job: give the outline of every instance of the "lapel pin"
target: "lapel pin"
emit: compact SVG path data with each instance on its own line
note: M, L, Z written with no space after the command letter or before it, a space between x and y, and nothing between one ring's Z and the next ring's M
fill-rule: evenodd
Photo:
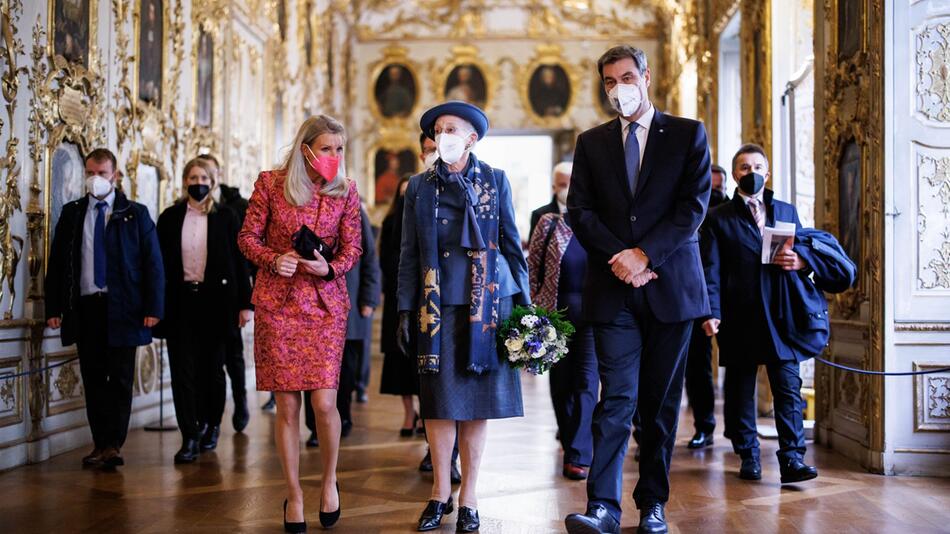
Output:
M658 133L662 133L664 132L664 128L663 130L662 128L658 130L660 132Z

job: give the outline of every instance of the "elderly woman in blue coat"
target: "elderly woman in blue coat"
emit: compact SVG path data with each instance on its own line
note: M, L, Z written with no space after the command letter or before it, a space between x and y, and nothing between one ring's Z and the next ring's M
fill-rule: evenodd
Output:
M432 451L434 476L431 498L419 520L418 531L439 529L443 516L453 511L450 477L453 444L458 432L462 471L457 528L462 533L479 529L476 490L479 466L487 437L487 420L523 416L520 376L499 357L495 330L511 314L512 306L530 304L527 268L514 218L511 189L505 172L479 160L472 150L485 134L489 124L485 113L474 105L452 100L426 111L419 126L437 144L439 159L432 168L411 178L406 192L398 281L399 341L405 348L404 353L417 356L420 379L420 409ZM416 347L409 347L409 328L417 328Z

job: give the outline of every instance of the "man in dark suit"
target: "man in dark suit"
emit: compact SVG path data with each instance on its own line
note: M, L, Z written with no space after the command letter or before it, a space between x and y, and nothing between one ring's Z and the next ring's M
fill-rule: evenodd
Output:
M572 170L572 163L566 161L558 163L554 168L552 175L552 198L551 202L534 210L531 215L528 241L529 241L539 220L547 213L561 214L566 211L566 204Z
M136 347L152 342L151 330L163 316L165 277L155 226L145 205L128 200L122 192L116 190L116 158L109 149L99 148L89 153L84 160L87 195L64 206L53 235L45 284L45 309L48 328L61 329L62 345L77 344L88 420L94 441L94 450L82 460L83 465L114 467L125 464L120 452L126 438L131 410L132 392Z
M817 469L803 463L805 448L799 363L809 356L786 341L776 328L776 318L772 317L770 302L781 277L808 266L790 246L779 252L771 265L762 265L762 231L765 226L774 226L777 221L792 223L798 228L802 228L795 207L773 198L773 192L764 187L769 174L765 152L759 145L749 144L742 146L733 159L733 176L740 185L733 199L712 211L703 226L702 239L703 259L711 309L710 316L702 325L707 336L716 335L720 349L720 364L726 367L724 394L725 434L741 458L740 478L756 481L762 477L756 426L755 388L758 365L765 365L773 394L776 424L780 446L777 452L783 484L805 481L817 477Z
M232 415L232 424L236 432L241 432L247 426L249 419L249 412L247 404L246 383L246 367L243 353L244 349L241 329L235 324L226 341L225 358L225 368L230 379L234 406L234 411ZM238 220L238 231L243 224L248 205L248 200L242 197L238 188L229 186L223 183L218 159L210 154L202 154L198 157L211 163L216 172L215 180L219 185L217 189L220 193L220 203L234 212ZM247 265L250 276L255 276L257 268L253 263L248 261Z
M698 449L711 446L716 423L714 414L715 396L712 369L712 347L711 338L706 335L702 327L704 319L700 319L694 324L688 351L685 380L685 387L690 407L693 413L695 434L687 444L688 449ZM709 211L729 199L725 192L726 172L720 165L711 165L711 191L709 203Z
M365 339L372 326L372 317L374 310L379 304L382 291L382 279L374 235L367 212L361 206L361 224L362 228L361 245L363 252L359 260L350 271L346 272L346 283L351 305L348 317L346 339L344 346L339 386L337 394L337 407L340 413L342 437L347 437L353 428L351 412L353 393L357 386L359 366L364 350ZM305 421L312 434L307 442L308 447L317 445L315 429L315 418L308 391L307 395Z
M598 61L598 69L618 118L580 134L577 141L567 212L576 235L589 255L583 302L584 315L593 322L602 392L593 421L594 454L588 481L587 513L568 515L566 523L569 533L620 532L622 469L635 410L642 420L640 477L633 496L640 511L640 532L667 532L664 508L669 496L669 470L682 392L687 348L694 319L709 315L709 307L699 254L697 231L705 215L710 189L710 162L705 131L700 122L667 115L654 109L648 97L651 76L643 50L621 45L608 50Z

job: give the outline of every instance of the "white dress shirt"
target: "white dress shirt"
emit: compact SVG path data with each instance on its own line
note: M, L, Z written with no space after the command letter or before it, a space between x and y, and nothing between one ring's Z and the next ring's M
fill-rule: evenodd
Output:
M638 125L636 132L637 140L639 144L639 159L640 167L642 167L643 159L650 129L655 113L655 107L651 104L648 110L639 118L635 121ZM629 133L629 125L631 122L621 116L619 118L622 129L622 141L624 147Z
M203 282L207 260L207 243L208 215L193 207L188 201L182 229L181 242L182 261L185 282Z
M100 200L88 194L89 201L83 224L82 254L81 261L80 294L84 296L100 292L105 292L108 288L98 288L95 283L94 246L95 228L97 213L96 205ZM110 219L116 194L114 190L102 200L108 203L104 213L106 227Z

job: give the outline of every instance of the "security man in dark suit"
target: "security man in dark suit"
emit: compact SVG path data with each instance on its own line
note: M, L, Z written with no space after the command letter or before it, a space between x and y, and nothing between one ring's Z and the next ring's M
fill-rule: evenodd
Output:
M112 468L125 464L120 451L126 438L130 416L136 347L152 343L151 330L163 316L165 281L162 259L155 227L146 206L129 200L116 186L117 168L115 155L103 147L90 152L84 159L87 195L64 205L53 235L45 281L45 309L48 328L61 329L62 345L77 344L87 415L94 442L94 450L82 459L83 466L103 466Z
M626 45L608 50L598 61L598 69L618 118L583 133L577 139L567 213L575 234L589 255L582 307L585 315L593 323L602 393L593 421L594 453L588 481L587 513L569 515L565 522L569 533L619 532L623 464L635 410L642 420L640 474L633 497L640 511L640 532L667 532L664 508L669 496L669 470L682 393L687 349L694 320L709 314L709 304L700 261L697 230L704 218L710 192L710 159L704 126L696 121L668 115L653 108L648 95L651 77L644 51Z
M756 425L755 389L758 366L765 364L774 399L775 421L779 436L778 456L782 483L794 483L816 478L818 469L803 463L805 448L799 363L810 356L784 340L778 331L770 306L774 289L786 271L797 271L808 267L790 246L778 253L772 265L762 263L763 228L779 221L793 223L799 230L801 226L795 207L773 198L773 192L764 187L769 174L768 163L764 150L759 145L747 144L742 146L733 158L732 171L739 187L733 199L711 211L703 226L702 241L703 259L711 309L710 318L702 324L707 336L716 335L720 349L720 364L726 368L724 391L725 434L741 458L740 479L760 480L761 471Z
M380 303L382 288L382 277L373 230L366 209L361 206L361 240L363 253L352 269L346 273L346 284L351 306L348 314L346 340L344 346L339 388L337 394L337 406L341 419L341 432L343 437L347 437L351 432L353 425L351 409L353 394L357 386L360 361L365 349L365 339L372 328L373 312ZM311 402L306 401L305 423L311 434L306 445L312 447L318 445L315 429L316 421ZM304 394L309 400L309 391Z
M693 413L695 433L686 446L690 449L698 449L711 446L713 442L713 435L716 423L714 412L715 398L712 369L712 347L711 338L706 335L702 327L703 319L699 319L694 325L690 341L686 365L685 386L689 404ZM711 165L711 179L712 185L708 209L711 210L729 199L725 188L726 172L720 165Z
M529 235L528 239L529 241L539 220L546 214L550 213L557 214L562 214L566 209L566 205L571 175L572 163L567 161L556 164L552 173L552 200L547 204L532 211L530 222Z

